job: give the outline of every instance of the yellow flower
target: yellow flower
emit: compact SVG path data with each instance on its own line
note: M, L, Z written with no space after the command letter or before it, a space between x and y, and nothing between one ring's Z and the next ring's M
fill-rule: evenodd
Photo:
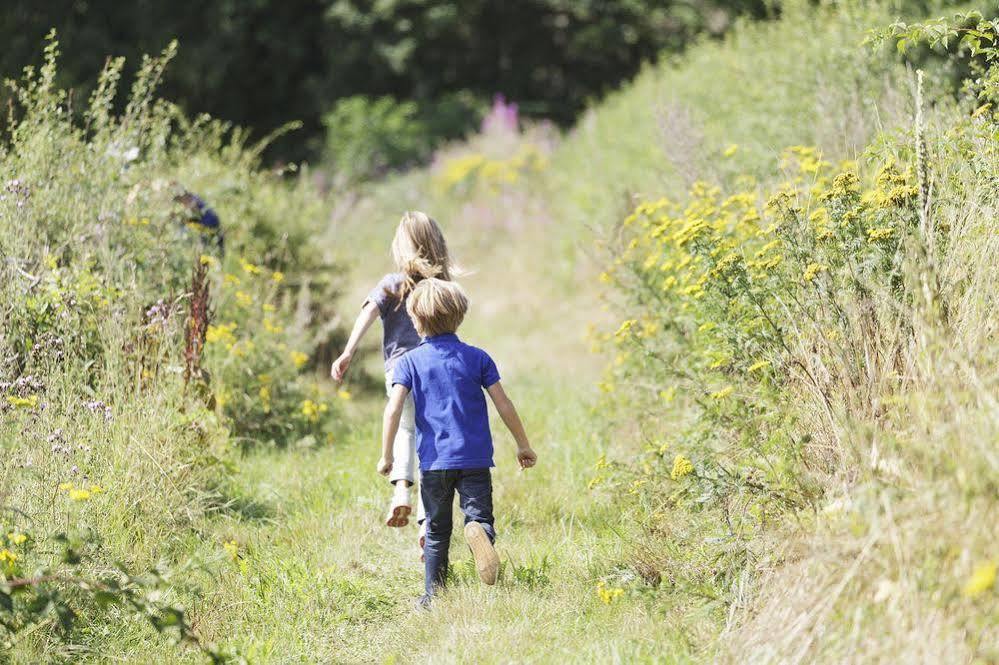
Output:
M308 355L302 352L295 350L290 352L289 356L292 362L296 368L301 368L307 363L309 359Z
M228 554L232 561L237 561L239 558L239 547L238 543L234 540L230 540L223 543L223 547L224 551Z
M621 324L619 328L614 334L615 338L621 339L630 333L631 330L636 323L636 320L630 319L625 321Z
M241 284L241 280L238 276L228 273L226 273L224 277L224 283L228 284L237 285Z
M265 413L269 413L271 409L271 405L270 403L271 397L271 393L269 387L265 385L260 387L258 393L260 399Z
M660 391L659 394L660 399L667 403L671 403L675 398L676 390L675 386L672 386L667 389Z
M9 549L3 548L5 549L0 549L0 563L12 563L16 561L18 557L15 553L11 552Z
M728 158L732 157L737 151L739 146L736 144L731 144L724 149L722 153L723 157Z
M997 565L995 561L985 561L978 566L966 582L962 589L962 595L969 598L978 596L990 590L994 587L997 576Z
M235 295L238 304L244 307L250 306L253 302L253 297L249 294L243 291L237 291Z
M221 324L217 326L213 325L209 325L206 332L206 343L212 343L220 342L229 345L235 342L235 337L233 334L238 325L234 322L227 324Z
M672 469L670 475L672 480L677 480L688 475L694 471L694 468L690 460L682 455L678 454L674 459Z
M37 407L39 400L38 395L30 395L24 398L12 395L7 395L6 400L12 407L19 408L29 409Z
M875 242L889 238L894 234L894 229L891 227L881 227L877 228L872 228L867 231L868 240L871 242Z
M265 317L263 321L264 328L269 332L275 334L279 334L283 332L283 327L274 323L270 317Z
M747 368L747 372L754 372L762 369L772 364L766 360L761 360L754 363Z
M276 283L280 283L284 281L285 277L284 273L279 271L274 271L271 276L271 279Z
M73 489L74 485L72 482L63 482L57 487L61 491L69 491Z
M618 598L623 595L624 591L622 588L608 587L605 582L601 580L597 586L597 592L598 596L603 603L608 605L614 602Z
M249 262L242 258L240 258L240 264L244 272L248 274L256 275L261 273L261 268L258 266Z
M815 262L811 262L806 267L803 273L803 277L804 281L809 283L815 279L818 274L827 270L829 266Z
M74 501L85 501L91 498L91 492L85 489L79 488L81 489L73 489L69 491L69 498Z
M609 464L606 459L606 455L602 454L598 459L594 467L597 471L598 470L609 467Z
M91 494L99 494L105 491L102 486L96 484L92 484L89 490Z
M264 303L262 306L262 310L265 312L269 313L273 313L276 311L276 307L272 304L268 303Z
M328 411L328 406L323 403L317 403L311 400L307 399L303 401L301 409L302 414L311 422L318 422L320 414Z
M8 542L14 545L18 545L22 544L27 540L27 536L25 534L16 532L11 532L7 534L7 538Z
M352 398L352 394L346 389L342 389L338 391L338 397L344 400L349 400Z
M606 284L610 283L612 280L610 273L606 271L600 273L598 279L601 283Z
M710 397L715 400L721 400L729 396L734 390L733 386L730 385L710 394Z
M211 255L201 254L199 258L200 263L209 267L213 267L217 264L217 260L213 257Z

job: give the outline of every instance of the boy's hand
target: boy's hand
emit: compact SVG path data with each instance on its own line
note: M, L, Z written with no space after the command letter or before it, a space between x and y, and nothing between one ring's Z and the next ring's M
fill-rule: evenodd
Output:
M393 459L391 458L382 457L379 460L376 468L378 473L385 476L388 476L392 469L393 463Z
M521 469L525 469L533 467L536 463L537 459L537 455L533 449L529 447L518 449L517 455L519 466L520 464Z
M344 352L332 363L331 370L331 376L335 382L340 383L342 382L350 366L352 359L352 354Z

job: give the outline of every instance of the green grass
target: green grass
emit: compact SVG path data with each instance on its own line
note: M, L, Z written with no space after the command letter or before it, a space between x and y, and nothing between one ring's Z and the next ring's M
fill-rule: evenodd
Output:
M470 662L571 660L575 662L657 661L665 651L678 656L695 651L682 630L665 628L653 608L653 597L639 594L606 604L596 594L597 579L609 573L608 562L621 561L624 554L615 533L630 531L611 501L581 491L601 448L577 444L593 439L586 431L585 394L560 400L569 386L551 381L516 380L510 380L544 463L527 473L515 470L512 442L505 436L498 437L495 499L502 569L500 583L490 589L478 581L457 530L453 550L456 581L429 613L415 613L413 605L422 588L422 566L418 560L415 525L395 531L380 524L390 489L373 475L379 402L359 405L357 425L342 443L316 451L278 451L255 453L241 461L235 487L239 494L255 497L272 511L260 520L233 515L215 521L206 543L236 540L240 559L225 564L215 591L198 603L206 609L193 615L206 637L255 660L282 662L330 658L340 662Z
M850 420L842 433L868 455L870 441L904 473L884 475L862 464L838 469L821 479L824 503L794 514L776 512L756 539L728 546L724 513L695 506L673 511L668 467L640 492L630 491L649 457L644 450L677 432L689 417L622 392L608 399L596 388L614 357L590 352L590 327L614 330L620 299L597 279L610 260L616 226L641 196L682 198L693 178L765 190L785 179L777 155L788 144L818 144L833 160L856 158L881 132L904 137L911 104L907 71L861 46L865 30L893 19L890 12L853 2L817 9L789 2L779 22L740 25L725 41L700 44L680 59L651 66L632 84L599 103L564 137L534 127L512 144L482 136L444 150L435 166L324 201L304 181L291 188L258 169L250 149L225 145L216 129L191 132L167 150L153 140L176 116L147 117L144 159L125 170L104 158L120 125L95 138L68 132L61 120L35 126L17 149L0 155L0 177L55 182L34 195L41 204L0 219L0 250L24 262L0 265L0 312L23 324L31 271L49 276L48 257L55 254L74 280L98 279L127 293L108 310L82 311L59 329L80 353L67 362L31 365L45 381L46 410L6 410L0 423L0 505L15 505L31 517L9 525L32 533L31 565L95 577L158 568L165 579L141 587L159 606L183 606L193 636L231 656L253 662L625 662L844 661L864 652L883 662L924 658L994 661L995 594L963 599L960 585L994 545L995 441L993 346L995 234L954 195L939 217L978 241L959 244L942 268L949 284L973 284L960 311L960 337L924 336L927 349L958 340L973 362L942 352L919 376L934 377L896 399L915 417L889 421ZM473 302L460 336L493 354L540 458L535 470L516 471L512 442L497 421L495 487L502 576L495 588L477 582L459 531L454 537L454 581L428 614L412 610L423 584L414 526L396 530L381 525L390 486L374 473L382 403L376 329L348 385L355 398L346 402L286 363L287 348L304 348L323 361L339 340L321 332L328 317L348 324L370 287L390 268L388 246L400 213L409 208L425 209L442 223ZM143 309L163 295L163 277L179 292L189 284L189 247L172 236L100 235L91 202L102 201L101 220L119 223L152 202L129 203L131 187L173 176L208 192L231 227L231 253L213 276L221 316L249 338L260 335L261 322L237 304L221 273L236 274L252 285L238 258L288 271L284 286L255 290L289 329L247 358L212 350L213 391L232 390L242 399L238 422L225 408L209 410L179 380L181 326L169 333L171 359L145 391L127 351ZM203 662L205 655L121 605L102 606L70 583L59 586L80 616L73 631L61 632L49 612L1 646L0 661ZM480 153L502 162L526 142L537 146L548 166L492 191L486 181L462 193L438 187L451 157ZM97 534L79 567L59 567L60 549L46 536L86 526ZM280 380L298 389L268 414L260 404L260 377L275 361L284 364ZM74 465L107 492L75 504L56 488ZM307 394L336 405L308 440L299 401ZM294 423L294 432L271 443L249 439L257 424ZM58 428L91 450L53 455L48 437ZM994 191L961 186L985 217L995 210ZM115 407L112 424L80 407L83 399L104 399ZM943 99L928 122L945 128L954 117L954 105ZM343 268L342 294L333 307L330 264ZM0 334L2 356L24 351L4 328ZM13 233L6 219L38 225L44 234ZM636 388L659 381L651 368L635 377ZM952 183L974 181L956 165ZM97 363L81 351L95 345Z

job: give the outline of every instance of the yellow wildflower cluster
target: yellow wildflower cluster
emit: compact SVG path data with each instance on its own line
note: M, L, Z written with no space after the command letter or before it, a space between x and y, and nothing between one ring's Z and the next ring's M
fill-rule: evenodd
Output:
M307 399L302 402L301 408L301 412L309 422L315 423L319 421L320 415L328 411L328 406L324 403L317 403L310 399Z
M289 354L290 359L296 368L300 369L308 362L309 358L308 354L296 350L292 350Z
M670 474L671 479L677 480L690 474L694 471L694 468L691 461L683 455L679 454L675 456Z
M240 264L243 271L247 274L254 275L258 275L262 273L262 269L258 266L254 264L249 262L244 258L240 258Z
M234 540L228 540L223 543L223 550L227 553L231 560L235 562L240 558L239 551L239 547L238 543Z
M975 597L992 590L995 586L997 577L997 563L994 561L985 561L976 567L974 571L962 588L962 594L966 597Z
M805 269L802 277L805 282L811 282L822 272L829 270L827 265L812 261L808 264Z
M6 398L7 403L16 408L27 409L32 409L38 407L39 399L38 395L30 395L26 397L21 397L13 395L8 395Z
M250 307L253 303L253 297L249 294L241 290L240 290L235 293L235 297L238 304L243 307Z
M233 322L232 323L216 325L209 325L207 329L205 338L207 343L221 343L225 345L230 349L236 340L234 333L237 327L237 323Z
M493 158L481 153L466 154L447 160L441 168L435 178L435 183L439 190L446 193L462 188L482 187L491 192L496 192L507 186L515 184L524 176L544 170L547 165L547 160L539 147L526 141L510 157L500 158Z
M77 487L73 482L64 482L59 485L59 490L66 493L71 500L80 502L89 500L93 496L104 492L104 488L96 484L92 484L87 487Z
M6 578L15 577L18 573L17 563L19 556L14 552L7 548L0 548L0 576Z
M598 582L596 591L599 598L604 604L610 605L624 594L624 590L621 588L609 586L602 580Z

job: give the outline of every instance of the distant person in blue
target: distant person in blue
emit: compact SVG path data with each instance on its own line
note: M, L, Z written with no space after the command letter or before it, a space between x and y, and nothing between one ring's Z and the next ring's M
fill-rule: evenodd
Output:
M192 227L201 234L203 241L213 243L220 253L224 253L224 235L222 230L219 216L205 201L195 194L185 189L181 189L181 192L174 197L173 201L179 205L182 211L182 222L189 227Z

